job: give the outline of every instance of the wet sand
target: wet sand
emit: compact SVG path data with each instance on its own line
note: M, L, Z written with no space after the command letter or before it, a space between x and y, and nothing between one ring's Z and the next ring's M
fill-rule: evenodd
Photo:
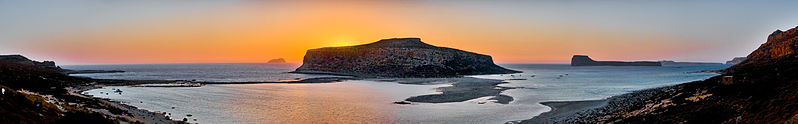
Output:
M502 80L473 78L469 77L465 77L461 78L408 78L386 79L381 79L381 81L396 82L403 84L429 85L446 84L450 84L452 86L435 88L438 91L442 93L438 94L434 94L415 96L405 99L405 101L427 103L437 103L460 102L485 97L492 96L494 97L487 99L497 103L507 104L515 99L513 97L500 94L504 91L510 89L514 89L517 87L508 87L496 86L500 84L507 83Z
M564 117L572 115L578 112L599 107L603 106L607 104L607 100L588 100L584 101L566 101L546 102L540 103L547 106L551 108L552 110L548 112L543 113L540 115L528 120L508 122L509 123L517 123L532 124L553 123L555 119Z
M94 111L104 113L102 114L118 117L123 117L129 119L134 122L139 122L147 124L172 124L185 123L180 121L172 120L167 116L161 113L153 112L128 105L108 99L96 98L89 96L87 96L80 93L88 89L85 87L80 88L67 88L68 92L67 96L68 95L74 96L85 99L92 100L98 104L104 107L125 111L121 114L115 114L111 112L105 108L88 108Z

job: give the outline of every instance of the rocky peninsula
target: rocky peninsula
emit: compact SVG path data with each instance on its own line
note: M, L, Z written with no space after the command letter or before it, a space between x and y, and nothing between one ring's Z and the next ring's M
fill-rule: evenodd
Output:
M305 73L324 74L345 75L363 77L457 77L465 75L498 74L519 73L520 71L511 70L499 66L493 63L491 56L445 47L441 47L435 46L422 42L420 38L394 38L392 39L385 39L372 43L354 46L332 47L313 49L308 50L304 57L303 64L293 72L298 73Z
M738 64L742 62L747 58L745 57L736 57L731 60L725 62L727 63L724 64L730 65L734 65Z
M0 57L0 89L4 90L0 96L0 112L4 116L0 116L0 123L87 123L100 124L107 123L111 124L118 123L157 123L161 124L184 123L179 121L174 121L162 114L141 109L105 99L94 98L79 93L85 90L101 87L103 85L111 85L125 82L119 82L78 77L69 76L59 68L51 61L42 62L34 61L20 55L5 55Z
M768 37L766 42L746 57L747 59L738 64L721 71L722 74L705 80L692 82L671 86L638 91L609 98L605 101L597 102L601 106L585 105L578 105L586 102L561 102L554 106L553 111L529 120L517 121L523 123L660 123L798 123L798 92L798 63L798 29L794 28L786 31L777 30ZM562 112L557 110L577 110L577 112Z
M56 65L54 61L35 61L21 55L0 55L0 61L1 61L20 64L28 66L31 66L53 70L66 74L77 74L98 73L118 73L123 72L125 71L117 70L72 70L60 68L60 67Z
M653 62L643 61L631 62L611 61L596 61L592 59L585 55L574 55L571 62L571 66L662 66L662 62Z

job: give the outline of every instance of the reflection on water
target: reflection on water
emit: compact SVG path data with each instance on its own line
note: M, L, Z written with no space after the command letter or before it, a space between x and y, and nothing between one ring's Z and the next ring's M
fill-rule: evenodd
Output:
M394 122L390 114L394 111L389 99L377 90L355 83L341 83L337 84L255 84L233 85L207 85L203 87L160 88L152 87L137 87L115 86L87 91L83 93L100 97L109 98L149 110L156 110L170 113L173 119L180 120L187 117L191 122L208 123L361 123L365 122L372 123L390 123ZM119 89L124 92L120 94L113 94L113 89ZM185 116L192 113L191 117Z
M246 118L258 120L261 122L278 123L360 123L364 122L377 123L388 123L392 122L390 114L393 110L389 107L390 103L384 102L385 97L373 89L356 84L346 85L312 84L284 85L275 87L265 86L270 84L258 84L262 86L245 85L240 86L236 85L233 87L248 87L246 93L260 95L243 95L237 96L234 106L228 106L230 110L248 114L241 114Z
M171 88L115 86L87 91L84 93L123 102L144 109L171 113L172 119L181 120L186 117L190 122L209 123L501 123L514 120L528 119L550 109L538 103L548 101L558 101L599 99L636 90L670 85L708 78L718 74L706 73L687 73L710 69L723 69L725 65L670 67L573 67L566 65L549 65L522 64L518 65L504 65L510 68L525 71L521 74L505 75L481 75L472 77L496 79L510 79L523 78L528 80L510 80L499 86L522 87L526 88L508 90L502 93L516 98L510 104L499 104L495 103L477 104L486 98L462 102L433 104L425 103L415 103L411 105L395 105L391 102L404 100L409 97L437 93L433 88L447 86L447 84L435 85L414 85L368 80L353 80L337 83L315 84L244 84L208 85L201 87L185 87ZM113 94L111 89L121 89L123 94ZM236 80L261 79L256 77L245 77ZM212 74L220 77L236 74ZM231 72L241 72L241 70L230 69ZM201 67L198 72L208 72ZM203 74L191 74L199 77ZM143 73L158 73L145 71ZM187 114L194 115L189 118ZM225 67L230 65L220 65Z

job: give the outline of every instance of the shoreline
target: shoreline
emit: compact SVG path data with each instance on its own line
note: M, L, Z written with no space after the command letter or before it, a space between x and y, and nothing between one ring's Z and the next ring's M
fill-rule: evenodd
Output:
M369 79L376 81L388 82L411 85L426 85L451 84L448 86L438 87L434 89L440 93L426 94L422 94L408 97L402 101L397 101L393 104L411 104L411 102L424 103L446 103L461 102L476 99L483 97L492 97L486 100L478 102L478 104L484 104L488 102L492 102L502 104L508 104L514 100L514 97L502 94L505 90L523 88L525 87L513 87L497 86L501 84L507 83L505 80L489 79L469 77L459 77L457 78L389 78Z
M170 117L162 113L155 112L143 109L133 106L122 103L118 101L114 101L110 99L100 98L88 95L81 94L85 91L101 88L105 86L111 86L113 85L97 84L93 84L95 85L72 87L65 88L67 91L67 95L85 99L92 100L96 101L98 105L106 107L104 108L91 108L92 111L115 117L124 117L130 119L135 122L148 123L146 124L153 123L165 124L174 123L178 124L183 123L187 123L187 122L176 120L170 119ZM105 108L110 108L113 109L122 110L123 112L118 114L106 109Z
M606 115L618 116L616 112L629 110L629 106L649 104L650 101L645 101L651 98L671 94L676 94L677 90L682 88L686 84L701 81L692 81L673 85L639 90L626 93L599 100L562 101L548 102L542 102L540 103L553 109L540 115L528 119L516 121L510 121L506 123L534 124L545 123L596 123L596 120L590 120L593 119L609 118ZM704 80L709 80L714 77L709 78Z
M521 123L528 124L526 123L539 124L544 123L548 124L549 123L553 123L554 119L569 116L578 112L596 108L607 105L608 99L602 99L598 100L591 100L569 101L553 101L541 102L539 103L550 108L551 110L543 113L530 119L524 120L514 121L510 121L506 123L513 124L517 124Z

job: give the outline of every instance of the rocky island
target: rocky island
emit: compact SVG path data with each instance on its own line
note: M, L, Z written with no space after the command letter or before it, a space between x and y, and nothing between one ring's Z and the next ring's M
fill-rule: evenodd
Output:
M571 62L571 66L662 66L662 63L660 62L638 61L636 62L631 62L611 61L596 61L592 59L585 55L574 55Z
M282 58L277 58L279 59L272 59L267 62L267 64L282 64L287 62Z
M308 73L325 74L346 75L362 77L456 77L465 75L498 74L519 73L520 71L511 70L499 66L493 63L491 56L445 47L440 47L427 44L422 42L420 38L394 38L392 39L385 39L372 43L354 46L332 47L313 49L308 50L304 57L303 64L293 72L298 73Z

